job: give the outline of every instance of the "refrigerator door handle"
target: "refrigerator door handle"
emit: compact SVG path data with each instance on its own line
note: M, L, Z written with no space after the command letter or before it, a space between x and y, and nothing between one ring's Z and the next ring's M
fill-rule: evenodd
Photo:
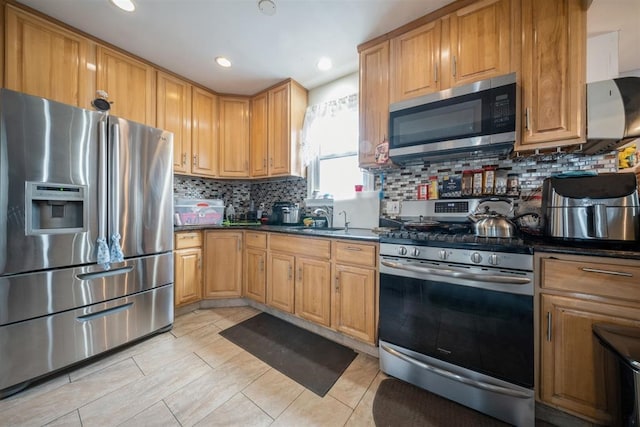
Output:
M119 207L120 193L120 189L118 185L118 177L120 177L119 163L120 145L119 125L116 123L111 124L111 150L110 165L111 169L110 194L110 199L109 203L110 209L111 234L110 259L112 263L119 262L123 262L124 258L120 242L121 237L119 233L119 219L120 211Z
M78 274L76 276L77 279L82 280L88 280L101 279L106 277L110 277L118 275L126 274L133 271L134 267L132 266L126 266L128 267L117 268L109 271L84 273Z
M106 240L107 228L107 214L106 209L108 201L108 192L107 150L107 124L106 120L100 120L98 127L99 131L98 140L99 142L98 153L98 236L96 241L97 247L97 264L102 265L105 270L109 270L111 260L108 245Z

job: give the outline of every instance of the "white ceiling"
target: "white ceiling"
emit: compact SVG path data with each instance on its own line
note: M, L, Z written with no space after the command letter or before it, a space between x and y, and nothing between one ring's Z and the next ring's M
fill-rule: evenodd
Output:
M258 0L133 0L138 8L133 14L116 9L108 0L17 0L22 3L218 92L251 95L291 76L309 90L355 71L358 67L357 45L383 34L445 5L452 0L276 0L276 13L272 16L263 15L257 8ZM640 69L640 0L594 0L589 11L589 32L620 31L620 72ZM315 64L322 55L333 59L334 68L327 72L317 71ZM213 63L215 56L226 56L234 63L231 69L223 69Z

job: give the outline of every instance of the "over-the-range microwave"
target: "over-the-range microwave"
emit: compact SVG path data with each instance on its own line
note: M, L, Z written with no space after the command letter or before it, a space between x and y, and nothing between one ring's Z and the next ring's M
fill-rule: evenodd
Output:
M505 155L512 151L516 136L516 111L518 92L515 73L512 73L396 103L390 105L389 126L389 155L394 161L402 163L414 159L422 159L431 161L482 155Z

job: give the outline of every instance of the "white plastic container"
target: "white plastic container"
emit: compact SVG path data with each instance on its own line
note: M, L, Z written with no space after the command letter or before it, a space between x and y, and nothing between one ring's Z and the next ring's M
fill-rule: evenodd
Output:
M224 204L223 200L217 199L175 199L174 204L174 225L182 226L187 225L218 225L222 224L224 212Z

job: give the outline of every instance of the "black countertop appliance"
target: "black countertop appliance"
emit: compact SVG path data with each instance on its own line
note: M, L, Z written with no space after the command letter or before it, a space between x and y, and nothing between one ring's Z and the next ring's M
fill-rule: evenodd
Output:
M287 201L278 201L273 204L272 211L272 215L270 221L271 224L276 225L296 225L300 224L301 220L301 209L291 202Z

